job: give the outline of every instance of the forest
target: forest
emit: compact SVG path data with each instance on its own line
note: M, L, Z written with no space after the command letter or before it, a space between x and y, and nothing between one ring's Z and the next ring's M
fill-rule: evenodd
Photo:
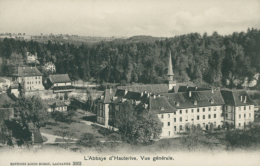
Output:
M81 79L86 81L93 80L99 83L119 83L123 84L130 83L151 84L164 83L167 79L167 70L169 55L171 52L174 77L179 82L186 82L191 81L200 86L209 86L233 88L239 88L246 78L249 81L253 80L255 75L260 72L260 30L252 28L248 28L247 32L235 32L232 34L223 36L215 32L210 35L206 33L202 35L198 33L193 33L155 40L149 41L149 38L142 36L122 40L106 41L102 41L94 44L82 43L82 45L77 46L72 43L65 44L55 43L50 41L46 44L33 41L23 41L5 38L0 41L0 58L10 59L12 53L21 54L25 60L27 51L33 54L37 53L40 64L38 68L43 71L42 67L49 62L55 63L57 74L68 73L72 80L76 80ZM11 68L16 65L7 65L2 63L0 75L9 75Z

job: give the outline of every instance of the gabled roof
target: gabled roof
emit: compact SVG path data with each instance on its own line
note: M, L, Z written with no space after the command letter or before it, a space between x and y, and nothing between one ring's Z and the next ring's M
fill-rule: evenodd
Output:
M145 91L154 93L158 94L160 93L164 93L168 92L168 85L166 84L148 84L144 85L139 85L123 86L118 86L117 89L126 90L134 92L141 92Z
M26 66L20 67L19 65L18 69L18 73L17 74L15 73L14 72L13 76L23 77L22 76L26 77L27 76L42 76L43 74L35 67L30 67Z
M53 83L62 83L71 82L70 78L69 78L68 74L58 74L56 75L49 75L49 80Z
M172 107L169 102L165 97L166 96L156 96L156 98L152 97L147 98L149 99L149 110L150 112L159 114L166 113L174 113L176 110L176 108Z
M176 93L167 93L163 94L167 99L171 105L173 107L177 109L189 108L202 107L210 106L223 105L225 104L220 92L221 91L212 91L214 92L213 94L211 90L209 91L198 91L190 92L191 93L191 97L189 96L189 92ZM194 104L195 100L197 103L197 105ZM178 102L179 106L177 104Z
M233 90L235 91L227 90L221 90L221 93L225 101L225 103L230 105L237 106L254 105L255 105L254 101L249 97L248 93L244 90Z
M111 102L111 98L114 96L115 96L117 89L106 89L103 94L104 98L103 96L103 99L97 101L99 101L103 103L107 104Z

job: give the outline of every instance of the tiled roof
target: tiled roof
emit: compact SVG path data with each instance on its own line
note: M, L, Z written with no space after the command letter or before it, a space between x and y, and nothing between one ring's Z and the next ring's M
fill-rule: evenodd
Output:
M180 86L179 85L178 92L182 92L197 91L201 91L210 90L212 89L206 88L195 87L185 86Z
M18 77L25 76L42 76L43 74L35 67L27 67L29 66L20 67L19 65L18 69L18 73L12 74L15 76L20 76Z
M106 104L110 103L113 96L115 96L117 89L106 89L103 94L104 98L103 96L103 99L97 101L103 102L101 103L106 103Z
M225 101L225 104L227 104L235 106L253 105L255 104L253 100L249 97L248 93L244 90L233 90L235 91L227 90L221 90L221 93ZM242 102L241 100L242 98ZM246 98L246 102L245 100Z
M164 95L167 99L171 105L173 107L177 109L180 108L187 108L202 107L218 105L223 105L225 104L220 92L221 91L214 91L214 93L213 94L211 90L209 91L197 91L191 92L191 97L189 97L189 92L175 93L165 93ZM195 100L197 103L197 105L194 104ZM177 104L178 102L179 106ZM212 102L213 101L215 102Z
M128 90L132 91L133 92L141 92L145 91L154 93L158 94L159 93L164 93L168 92L168 85L166 84L147 84L145 85L139 85L123 86L118 86L117 89Z
M52 83L62 83L71 82L70 78L69 78L68 74L58 74L56 75L49 75L49 78Z
M156 98L152 97L147 98L149 99L149 111L151 111L153 113L174 113L176 110L176 108L172 107L169 102L165 97L166 96L159 96L161 97L156 96Z

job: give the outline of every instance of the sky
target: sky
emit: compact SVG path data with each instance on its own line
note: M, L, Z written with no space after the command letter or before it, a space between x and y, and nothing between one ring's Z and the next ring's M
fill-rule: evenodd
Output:
M167 0L10 0L0 0L0 33L25 33L30 35L51 34L64 34L86 36L100 36L104 37L115 36L127 36L146 35L162 37L171 37L178 35L197 32L201 34L207 32L209 36L215 31L222 35L226 35L242 31L246 32L248 28L255 28L260 29L260 0Z

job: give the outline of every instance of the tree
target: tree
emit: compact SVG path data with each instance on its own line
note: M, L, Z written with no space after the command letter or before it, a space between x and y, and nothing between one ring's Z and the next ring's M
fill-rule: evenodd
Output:
M76 110L70 109L67 113L67 118L70 125L72 123L72 119L75 115L76 117Z
M120 111L116 112L115 122L115 126L127 137L127 136L131 136L131 131L135 122L136 122L136 118L134 109L128 101L126 102L124 102L120 107Z
M67 149L69 145L73 140L75 137L76 139L76 137L75 133L63 130L58 130L60 131L56 131L56 135L61 136L59 137L63 137L62 138L65 143L65 147L63 148Z
M198 150L199 150L199 149L204 147L203 144L203 132L200 126L198 126L192 125L191 127L186 129L186 131L185 131L183 136L181 138L181 144L189 150L191 151Z
M100 141L94 137L94 135L89 133L85 133L83 134L82 134L78 141L76 143L78 146L89 147L89 148L99 146L101 145Z
M47 109L40 97L34 96L30 97L23 97L16 101L15 106L14 112L15 118L14 116L15 121L23 127L27 128L27 126L30 131L37 130L47 122L49 118L49 113L48 115Z
M161 122L158 117L154 114L147 113L143 113L139 115L138 114L137 120L134 124L132 129L131 130L131 137L133 137L136 142L143 143L147 143L151 142L152 139L159 139L162 132L162 126Z
M55 111L51 113L51 117L55 120L57 126L58 122L57 124L58 121L64 122L66 118L65 117L64 113L59 111Z

